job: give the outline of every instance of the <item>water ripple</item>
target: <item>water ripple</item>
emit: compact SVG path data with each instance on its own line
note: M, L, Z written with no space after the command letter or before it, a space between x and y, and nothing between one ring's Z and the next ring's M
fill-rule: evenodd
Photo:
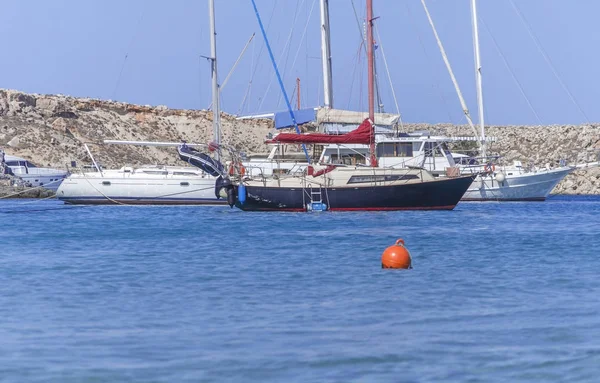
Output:
M600 269L598 224L600 220L600 198L558 198L542 203L461 203L453 212L328 213L322 214L247 213L220 207L89 207L72 209L49 200L25 206L0 200L0 215L5 223L0 234L0 381L13 382L109 382L286 381L529 382L552 381L595 382L600 373ZM404 238L413 256L413 271L381 270L380 252L399 238Z

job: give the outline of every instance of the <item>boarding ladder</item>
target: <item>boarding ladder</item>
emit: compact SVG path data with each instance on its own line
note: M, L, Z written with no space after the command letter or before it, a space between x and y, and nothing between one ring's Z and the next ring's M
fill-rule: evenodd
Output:
M318 187L314 187L310 183L306 186L303 194L307 196L309 200L305 201L305 207L307 211L327 211L327 204L324 203L322 197L322 188L320 184Z

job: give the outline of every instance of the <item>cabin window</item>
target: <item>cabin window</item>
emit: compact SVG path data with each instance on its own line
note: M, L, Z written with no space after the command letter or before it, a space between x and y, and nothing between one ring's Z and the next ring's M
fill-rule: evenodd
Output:
M395 143L383 143L377 146L377 156L380 157L395 157Z
M6 164L8 166L19 166L19 162L17 161L7 161Z
M413 143L382 143L377 146L377 157L413 157Z
M426 142L424 148L426 157L444 157L444 155L440 147L437 143L433 142Z
M102 185L110 186L111 184L111 182L109 181L104 181L103 180Z
M396 151L397 157L412 157L413 155L413 147L411 143L397 143L396 146Z
M337 154L332 154L330 157L330 162L332 163L349 165L354 166L358 164L366 164L366 160L364 155L359 154L355 153L353 154L342 154L339 159Z
M27 167L32 168L36 168L36 165L35 165L28 161L25 162L25 163Z
M179 172L175 171L174 173L173 171L173 175L186 176L198 176L198 174L190 172Z
M180 185L183 186L189 186L189 182L180 182Z

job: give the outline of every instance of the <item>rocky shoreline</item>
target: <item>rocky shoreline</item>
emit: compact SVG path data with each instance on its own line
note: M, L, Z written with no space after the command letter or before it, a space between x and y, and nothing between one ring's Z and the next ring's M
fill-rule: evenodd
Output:
M105 167L120 167L126 165L159 164L182 165L174 150L169 148L111 145L101 144L104 139L121 140L209 142L212 135L212 112L205 110L182 110L170 109L164 106L143 106L111 101L56 95L40 95L0 89L0 145L7 153L27 158L40 166L65 167L75 160L80 164L90 164L89 159L83 144L88 144L98 162ZM588 125L516 126L491 126L486 130L488 135L497 137L497 141L490 146L490 152L503 154L500 163L509 164L516 160L541 166L556 164L561 158L572 164L596 160L600 149L600 128L598 124ZM274 133L272 121L267 119L237 120L234 115L222 113L222 140L247 154L268 152L264 139L270 133ZM566 194L600 194L600 169L596 168L585 171L577 171L570 175L554 189L553 193ZM449 124L404 124L403 131L427 130L434 134L454 136L469 136L474 135L469 127Z
M12 185L12 182L9 180L0 180L0 199L5 199L9 198L14 199L45 198L50 198L56 195L55 193L47 189L41 188L40 187L36 188L21 186Z

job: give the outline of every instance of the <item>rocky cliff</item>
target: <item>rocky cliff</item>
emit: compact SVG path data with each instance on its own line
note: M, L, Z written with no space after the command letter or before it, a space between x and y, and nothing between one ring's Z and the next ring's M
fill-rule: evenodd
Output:
M103 140L169 141L208 142L212 134L212 112L204 110L175 110L162 106L153 107L84 98L76 98L59 95L45 95L29 94L8 90L0 90L0 145L7 153L27 158L41 166L63 166L73 160L85 163L91 162L83 146L87 142L97 161L107 167L120 167L126 164L182 164L173 148L168 148L110 145L102 145ZM265 152L264 138L271 129L271 120L254 120L250 123L239 122L232 115L222 114L222 140L239 149L251 152Z
M175 110L162 106L155 107L58 95L38 95L9 90L0 90L0 145L7 153L24 157L41 166L63 167L75 159L80 163L91 163L82 143L89 143L96 160L106 167L154 163L167 164L181 164L173 148L144 147L101 144L104 139L123 140L208 142L212 136L212 112L204 110ZM542 166L548 163L555 164L560 158L572 163L594 160L600 148L600 128L596 125L583 126L492 126L486 130L488 135L497 137L497 141L490 148L493 153L499 153L503 156L501 160L509 165L514 159ZM236 120L233 116L223 113L222 118L222 141L248 153L268 151L263 141L266 135L273 130L271 120ZM594 169L587 171L579 171L569 176L555 189L554 193L581 194L600 194L600 170ZM407 124L405 130L428 130L434 133L456 136L473 134L469 127L444 124L433 125L421 124Z

